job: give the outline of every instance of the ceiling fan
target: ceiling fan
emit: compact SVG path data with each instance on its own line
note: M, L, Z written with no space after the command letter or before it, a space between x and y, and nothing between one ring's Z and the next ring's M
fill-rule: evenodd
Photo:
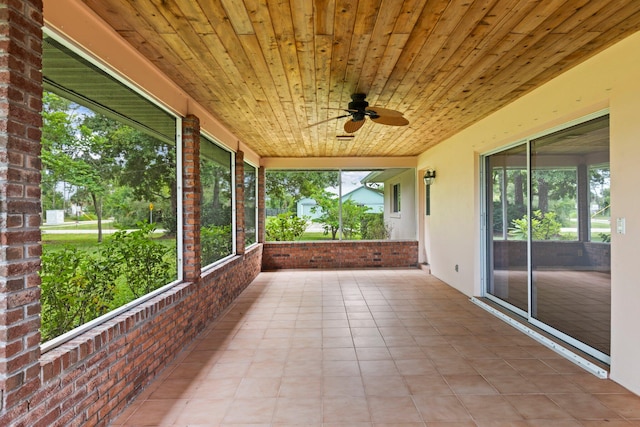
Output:
M351 94L352 101L348 103L348 108L343 110L349 114L337 116L312 125L312 126L332 120L348 117L351 117L344 125L345 132L350 133L355 132L361 128L365 122L366 117L376 123L394 126L404 126L409 124L409 121L403 117L403 113L398 111L375 106L371 107L365 99L367 95L360 93Z

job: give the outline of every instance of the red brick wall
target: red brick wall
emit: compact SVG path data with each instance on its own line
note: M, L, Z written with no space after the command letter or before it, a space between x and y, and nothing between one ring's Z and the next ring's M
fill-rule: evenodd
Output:
M106 425L159 373L216 317L222 312L259 273L262 247L256 244L243 257L237 257L204 273L199 283L182 283L57 348L45 353L41 358L38 371L42 378L40 386L19 409L0 412L0 425L48 426L55 425Z
M5 0L0 2L0 405L0 426L29 426L106 425L214 319L221 313L258 274L261 268L262 245L255 245L242 256L237 256L205 272L200 272L199 211L199 120L192 116L186 117L183 124L184 184L184 272L190 281L178 284L42 355L40 351L40 281L37 273L40 265L40 155L42 94L42 0Z
M397 267L418 267L418 241L317 241L315 242L268 242L264 244L262 266L263 270L316 268L321 269L346 268Z
M199 119L192 114L182 119L183 180L183 278L187 281L196 281L200 278L201 262L201 245L200 232L201 198L200 163L200 128Z
M42 3L37 0L5 1L0 3L0 414L19 414L29 410L29 400L40 387L40 366L38 362L40 351L40 303L40 281L38 275L40 248L40 151L42 95L41 55L42 47ZM8 425L6 415L0 424Z
M262 166L258 168L258 174L257 178L258 182L258 201L257 206L258 210L258 214L257 233L258 231L257 241L261 243L265 243L265 237L266 231L265 227L266 211L266 187L265 183L266 175L265 168Z
M235 183L236 205L236 254L243 254L245 250L245 242L246 238L245 221L244 196L244 154L241 150L235 153Z

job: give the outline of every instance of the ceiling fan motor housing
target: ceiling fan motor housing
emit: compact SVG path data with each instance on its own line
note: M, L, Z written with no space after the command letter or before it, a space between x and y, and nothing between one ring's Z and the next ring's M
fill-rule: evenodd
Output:
M351 110L352 120L355 121L360 121L365 119L366 115L366 109L369 104L365 99L366 95L364 94L351 94L352 101L348 105L348 110Z

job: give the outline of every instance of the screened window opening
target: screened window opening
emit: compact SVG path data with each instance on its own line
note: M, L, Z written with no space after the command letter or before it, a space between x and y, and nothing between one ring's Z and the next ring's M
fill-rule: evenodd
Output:
M409 218L401 223L397 216L390 215L393 205L389 205L393 186L390 182L401 180L407 191L402 194L397 193L397 203L415 204L413 192L408 189L415 184L415 170L409 168L397 169L363 170L266 170L266 240L271 241L320 240L362 240L415 239L417 227L415 219Z
M42 341L47 342L62 335L69 336L88 322L103 316L176 280L179 274L178 253L180 249L177 219L178 205L177 182L178 172L176 142L177 119L100 69L49 37L45 37L43 45L43 112L41 200L43 209L41 272Z
M244 162L244 207L245 213L244 217L245 225L245 246L249 246L257 242L257 169L249 163Z
M233 186L232 153L224 149L205 137L201 137L200 148L201 206L201 261L203 266L207 266L234 253L233 242L233 221L232 217L233 195Z

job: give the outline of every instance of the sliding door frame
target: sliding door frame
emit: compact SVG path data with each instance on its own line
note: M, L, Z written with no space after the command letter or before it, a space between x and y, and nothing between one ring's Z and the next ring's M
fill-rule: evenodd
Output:
M533 311L535 307L534 300L536 296L532 284L532 245L531 226L527 227L527 304L528 308L527 312L488 292L492 278L493 268L493 228L490 216L491 212L489 188L492 172L488 167L488 160L491 156L522 145L526 143L526 174L527 178L526 199L526 212L530 222L532 212L531 201L531 182L532 178L531 167L531 144L533 140L546 136L609 114L609 109L604 109L538 133L499 148L488 151L480 155L480 223L481 236L480 240L481 280L481 296L521 317L534 326L550 334L583 352L605 363L610 364L611 360L610 356L582 342L535 318ZM504 236L506 242L508 236Z

